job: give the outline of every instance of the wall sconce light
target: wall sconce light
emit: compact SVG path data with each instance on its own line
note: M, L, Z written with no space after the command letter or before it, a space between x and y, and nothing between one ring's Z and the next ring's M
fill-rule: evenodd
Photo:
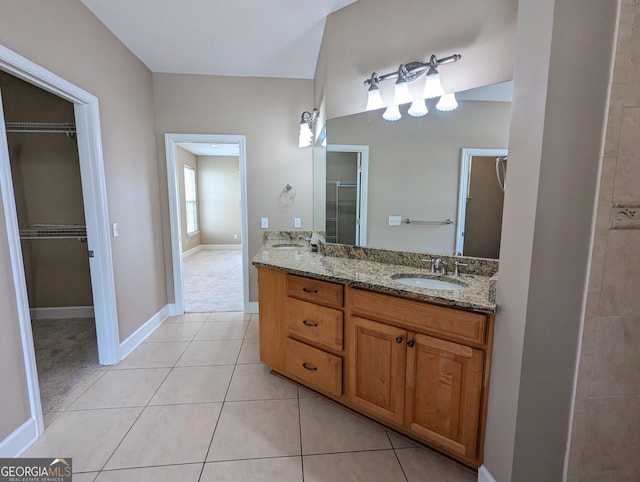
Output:
M398 106L412 102L408 111L409 115L416 117L424 116L429 112L424 99L441 97L436 106L437 110L446 111L457 109L458 105L453 93L445 93L441 85L438 67L444 64L456 62L461 58L460 53L439 59L432 54L428 63L418 62L412 62L400 65L397 71L382 75L378 75L375 71L370 78L365 80L364 84L369 86L368 93L367 111L380 109L385 106L381 98L379 86L380 81L391 79L396 79L393 103L387 107L383 115L384 119L391 121L398 120L402 117ZM419 78L425 73L425 86L421 99L412 99L409 89L409 83Z
M319 114L317 109L315 107L312 112L304 111L301 116L301 119L299 127L299 147L302 148L310 146L312 143L314 134L313 133L314 126Z

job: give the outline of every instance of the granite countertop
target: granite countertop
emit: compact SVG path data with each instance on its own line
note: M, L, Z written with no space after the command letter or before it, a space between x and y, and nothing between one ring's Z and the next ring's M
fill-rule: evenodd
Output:
M428 269L411 266L339 256L329 256L320 252L312 252L305 241L274 239L265 236L264 244L252 260L254 266L270 268L290 273L412 299L463 309L486 313L495 313L496 303L489 300L492 289L492 277L475 274L461 274L458 278L451 275L432 275ZM437 290L404 285L390 277L398 274L420 275L465 284L461 290ZM300 248L288 249L276 249L273 245L288 243L302 244ZM423 254L422 258L430 256Z

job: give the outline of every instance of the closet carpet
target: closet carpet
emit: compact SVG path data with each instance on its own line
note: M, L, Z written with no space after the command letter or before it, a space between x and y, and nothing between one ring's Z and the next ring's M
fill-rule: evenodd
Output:
M47 413L53 408L86 378L99 368L95 324L94 318L77 318L73 319L36 320L31 321L43 414Z
M202 249L184 258L183 263L184 293L184 302L185 312L210 312L243 311L242 257L240 249Z

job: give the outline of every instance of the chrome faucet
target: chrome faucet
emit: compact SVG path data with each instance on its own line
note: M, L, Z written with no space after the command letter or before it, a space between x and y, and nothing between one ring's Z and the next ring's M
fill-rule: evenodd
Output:
M436 259L432 261L432 272L443 274L447 274L446 268L447 262L444 260L440 258L436 258Z
M465 267L469 266L468 265L468 264L457 261L456 260L454 264L455 266L455 267L453 275L456 276L460 276L459 268L460 266Z

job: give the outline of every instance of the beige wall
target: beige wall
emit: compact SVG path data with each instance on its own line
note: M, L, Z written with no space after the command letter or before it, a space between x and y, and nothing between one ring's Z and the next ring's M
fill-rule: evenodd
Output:
M321 105L326 95L326 118L330 119L364 111L366 103L366 87L362 84L374 71L384 74L397 70L400 63L428 60L431 54L443 57L456 53L462 54L462 59L456 63L442 66L440 70L444 90L455 92L512 79L512 60L514 55L517 1L513 0L460 0L453 2L439 2L419 0L360 0L328 16L316 76L316 103ZM381 83L381 91L384 99L392 97L393 80Z
M327 122L328 141L332 144L369 145L369 195L367 223L367 246L380 247L451 254L455 246L455 224L438 226L422 226L414 225L388 226L388 217L393 215L420 220L457 219L458 191L462 148L507 148L511 103L495 102L461 101L459 109L452 112L441 112L433 108L425 117L415 118L406 115L399 121L389 122L382 119L380 110L332 119Z
M485 464L497 481L562 481L571 413L571 402L579 334L582 322L597 178L599 171L617 2L570 0L520 0L518 10L518 31L507 179L497 299L499 307L496 322L485 448Z
M29 228L36 224L85 224L77 142L65 134L37 133L7 133L18 222L21 229ZM25 240L21 243L30 308L76 306L93 306L87 244L74 238L54 240ZM0 87L2 91L5 120L16 122L41 122L74 123L73 104L12 76L0 71Z
M637 210L640 205L640 190L637 183L640 178L640 133L637 126L640 121L640 70L635 59L640 53L640 9L631 1L625 1L620 11L617 51L610 102L597 214L579 366L567 481L575 482L590 480L625 481L640 480L640 383L638 359L640 344L640 304L637 296L640 285L640 235ZM628 221L624 209L613 209L614 203L632 204L636 210L635 220ZM630 227L634 229L615 229L609 225L611 220L617 228Z
M20 2L4 1L0 2L0 44L12 50L98 97L100 104L100 118L109 215L109 221L120 223L120 237L112 240L112 247L120 340L124 340L167 303L160 201L157 154L154 136L154 114L152 76L148 69L135 57L77 0L59 0L55 2L25 0ZM27 400L24 390L24 369L2 368L4 393L12 393L11 399L3 398L1 440L26 420ZM9 298L1 304L4 316L2 324L8 335L0 337L0 352L5 356L16 355L4 367L18 367L22 356L15 349L20 346L16 337L18 323L13 299L4 289L1 296ZM0 257L4 277L8 276L8 256L3 248Z
M164 156L164 133L222 134L246 136L248 226L248 243L249 257L253 258L262 243L263 231L260 227L260 217L268 217L270 230L292 230L294 217L301 217L303 230L310 230L312 225L312 149L298 149L298 127L302 111L312 109L313 82L309 80L222 77L172 74L153 74L156 105L156 130L159 153ZM297 192L295 202L286 209L277 202L285 184L293 186ZM167 182L165 172L161 170L160 190L163 198L163 219L168 219ZM252 266L250 270L250 301L257 301L256 269ZM164 226L164 239L169 247L169 227L167 222ZM173 293L172 276L168 276L169 293Z
M185 165L192 167L196 170L196 183L198 178L198 165L197 157L193 154L178 146L177 147L176 153L178 192L178 196L180 204L181 233L182 247L182 253L201 245L201 233L190 236L187 235L186 220L186 205L185 196L184 169ZM197 190L197 195L200 195Z
M200 221L200 227L202 244L223 244L228 245L241 244L241 197L239 167L239 157L207 156L198 156L198 190Z

